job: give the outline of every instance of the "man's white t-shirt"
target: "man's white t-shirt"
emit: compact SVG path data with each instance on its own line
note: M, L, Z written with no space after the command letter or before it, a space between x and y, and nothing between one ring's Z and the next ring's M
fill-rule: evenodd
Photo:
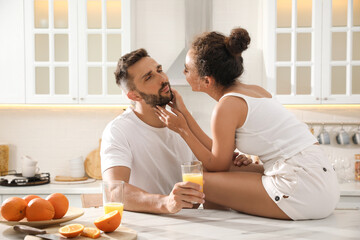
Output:
M157 128L150 126L137 117L132 108L129 107L125 112L114 119L107 125L103 133L101 147L101 165L102 173L109 168L119 166L127 167L131 169L129 183L150 193L168 195L173 188L175 183L182 181L181 170L181 163L194 160L194 155L181 136L166 127L162 128Z

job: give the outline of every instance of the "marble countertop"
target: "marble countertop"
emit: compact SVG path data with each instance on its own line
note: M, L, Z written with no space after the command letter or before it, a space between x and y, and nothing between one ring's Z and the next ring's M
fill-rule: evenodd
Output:
M62 184L56 183L52 183L41 185L34 186L14 187L0 186L0 194L48 194L53 193L60 192L64 194L73 194L96 193L101 193L101 188L102 180L97 180L89 183L75 184L68 184L66 183Z
M96 180L95 182L78 184L58 184L53 183L42 185L35 186L17 187L8 187L0 186L0 194L12 194L16 193L27 194L47 194L56 192L60 192L66 194L72 194L95 193L101 193L101 186L102 180ZM344 183L340 184L340 190L342 196L360 196L360 181L354 182Z
M332 240L359 239L360 233L360 210L335 210L333 214L327 218L319 220L297 221L290 221L269 219L247 215L231 211L227 211L196 209L183 209L179 213L171 215L160 215L130 212L124 211L123 218L121 226L133 229L138 233L137 240L163 240L167 239L178 240L194 239L199 240L222 239L279 239L283 240L292 239L322 239ZM93 226L93 221L104 213L102 208L87 208L83 216L70 222L62 224L79 223L89 226ZM23 237L13 231L11 226L0 224L0 239L23 239ZM56 232L59 226L52 229ZM103 239L109 239L104 236Z
M341 183L340 186L340 191L342 196L360 196L360 181L350 181L352 182L345 183Z

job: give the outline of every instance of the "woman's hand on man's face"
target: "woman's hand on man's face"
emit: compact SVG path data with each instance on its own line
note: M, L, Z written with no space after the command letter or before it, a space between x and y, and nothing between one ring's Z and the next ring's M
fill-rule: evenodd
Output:
M171 107L174 108L182 113L184 113L187 109L184 103L181 95L175 89L171 88L174 97L171 102L171 103L167 104Z
M171 109L173 113L172 113L168 111L164 108L157 106L154 110L156 114L163 123L170 129L180 134L187 134L185 133L190 130L188 126L185 118L181 112L174 108Z

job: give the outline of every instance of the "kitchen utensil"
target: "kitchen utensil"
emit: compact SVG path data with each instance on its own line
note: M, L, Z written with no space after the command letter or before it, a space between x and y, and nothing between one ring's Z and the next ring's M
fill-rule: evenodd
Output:
M22 176L25 177L34 177L36 173L37 174L38 174L40 170L39 167L33 166L24 166L23 164L22 169Z
M359 124L357 132L356 131L352 137L352 140L354 144L360 145L360 126Z
M65 240L68 239L54 234L50 234L45 231L47 230L44 230L28 226L24 225L16 225L12 227L14 228L13 229L18 232L33 235L44 239L57 240Z
M56 181L67 182L82 181L86 180L89 178L87 177L78 177L62 176L56 176L54 180Z
M6 173L8 170L9 154L9 146L4 144L1 144L0 147L0 173Z
M21 157L21 161L23 166L35 166L37 163L38 162L30 157L30 156L25 155Z
M76 181L57 181L54 179L52 180L52 184L67 185L71 185L84 184L96 182L97 180L93 178L87 178L86 180Z
M99 141L99 147L88 154L85 161L85 170L87 175L93 178L98 179L102 179L101 172L101 163L100 156L101 138Z
M80 157L73 159L69 160L69 162L70 176L76 178L84 177L85 173L83 157L81 155Z
M23 177L22 173L17 173L15 170L11 170L7 172L5 176L0 177L0 185L2 186L13 187L24 186L28 186L41 185L50 183L50 174L48 173L43 173L35 174L35 176L31 177Z
M137 232L133 229L121 226L119 226L114 232L108 233L101 233L100 237L97 239L102 240L133 240L137 239ZM58 230L60 226L53 226L45 229L48 233L55 234L59 236ZM41 238L39 237L34 236L30 235L28 235L23 239L26 240L41 240ZM91 240L91 238L85 237L81 235L71 239L78 240ZM85 224L86 227L89 224ZM91 227L95 227L92 225L91 223Z
M348 133L343 129L343 125L339 133L337 134L336 139L337 143L340 145L348 145L350 142L350 137Z
M25 225L35 227L45 227L45 226L57 224L67 222L77 218L83 215L85 211L81 208L71 207L70 206L66 214L62 218L43 221L28 221L24 219L20 221L9 221L5 220L0 214L0 223L1 223L13 226L14 225L20 225L18 224Z
M317 138L319 143L322 144L326 144L326 145L330 144L330 137L329 133L325 130L325 128L323 124L322 129L320 133Z

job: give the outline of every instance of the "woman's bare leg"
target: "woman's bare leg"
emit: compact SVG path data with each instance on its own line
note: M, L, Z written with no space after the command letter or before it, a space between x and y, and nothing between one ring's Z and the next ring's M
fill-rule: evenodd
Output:
M204 210L205 209L209 209L224 210L230 210L230 208L228 207L222 206L222 205L211 202L208 200L207 199L203 205Z
M248 214L272 218L283 219L290 219L273 201L269 196L262 184L262 174L254 172L204 172L204 178L205 182L204 186L205 200L223 206Z

